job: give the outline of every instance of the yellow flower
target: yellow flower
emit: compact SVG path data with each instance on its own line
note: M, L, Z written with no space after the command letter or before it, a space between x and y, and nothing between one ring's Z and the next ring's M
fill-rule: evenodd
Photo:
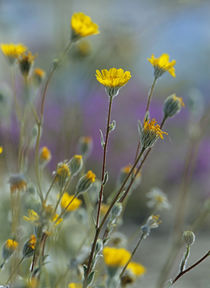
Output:
M29 242L28 240L28 245L31 249L35 250L36 242L37 242L36 237L33 233L30 237Z
M12 175L9 180L10 186L10 190L11 192L20 191L22 190L23 191L26 189L27 185L24 175L20 174L15 174L17 175Z
M116 267L121 267L125 265L130 258L131 256L130 252L123 248L105 247L103 250L104 261L107 266Z
M146 268L142 265L138 263L134 262L130 262L127 267L127 271L128 269L132 274L136 276L140 276L146 273Z
M153 118L150 122L149 118L148 120L144 122L144 130L147 131L154 133L156 136L161 138L162 140L163 138L163 134L166 134L167 136L167 133L162 131L160 128L160 125L156 124L158 122L154 119Z
M8 239L5 244L5 246L6 248L14 251L18 246L18 242L14 240L10 239Z
M82 288L82 285L78 283L69 283L68 288Z
M9 43L7 44L1 44L1 49L3 53L8 59L11 64L13 64L17 58L21 56L27 49L27 47L20 43L19 44Z
M26 77L27 77L30 71L32 65L36 56L34 55L29 51L23 54L18 58L20 70L23 76Z
M91 181L91 183L94 183L96 178L96 175L90 170L86 173L85 177L87 177L85 178Z
M65 178L70 176L70 170L67 164L65 163L61 163L60 165L59 163L56 171L57 176L63 177Z
M60 216L56 213L52 218L52 220L51 218L52 222L54 222L56 226L62 222L63 220L63 219L58 217Z
M84 37L92 35L97 34L99 33L98 26L96 23L92 22L91 18L83 13L82 12L78 12L73 14L71 20L72 36L72 40L74 40L74 41L80 38L80 37Z
M28 216L23 216L23 218L25 221L34 222L38 221L39 220L39 216L33 209L29 209L28 212Z
M0 146L0 154L4 153L3 152L3 148L4 147Z
M72 195L67 194L69 193L64 193L61 199L61 205L62 209L65 209L68 205L67 211L73 211L78 209L82 203L82 201L76 197L75 197L73 201L72 200L74 196ZM71 203L70 205L68 204Z
M51 153L49 149L45 146L43 147L42 148L40 152L40 161L43 162L49 162L51 159Z
M153 54L152 54L151 58L148 58L148 60L154 67L154 74L156 78L159 78L163 73L168 71L173 77L176 77L175 73L175 69L174 67L176 63L175 59L170 62L169 61L169 55L167 54L162 54L159 58L155 58Z
M35 83L36 84L40 85L42 82L45 76L45 71L43 69L39 68L35 68L33 72L32 80L33 79Z
M119 89L127 83L131 77L130 71L125 71L122 69L120 69L112 68L108 70L106 69L100 70L102 71L96 70L96 77L97 81L104 85L109 96L112 97L117 96L119 92Z

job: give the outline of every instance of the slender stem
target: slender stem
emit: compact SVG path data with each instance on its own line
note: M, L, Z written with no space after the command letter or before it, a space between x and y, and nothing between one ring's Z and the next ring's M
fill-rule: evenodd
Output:
M180 278L185 274L191 270L202 262L209 256L210 256L210 249L205 255L192 265L188 268L178 274L172 282L172 285Z
M46 194L44 201L46 202L50 192L55 183L56 179L56 176L55 176L52 181L50 186Z
M141 236L132 252L130 257L129 259L123 268L121 273L120 274L120 278L121 278L126 270L127 267L131 261L138 248L142 241L144 237L144 235L142 232Z
M7 285L14 275L17 270L19 266L23 261L25 257L26 256L23 256L16 266L15 268L11 273L6 283L6 285Z
M102 171L101 178L101 186L99 194L98 208L97 213L96 227L100 226L99 225L100 215L100 210L103 197L103 193L104 185L103 183L105 174L106 164L106 159L107 149L108 141L110 130L110 125L111 113L112 103L113 97L110 97L108 113L106 129L105 144L104 142L103 153Z
M152 85L150 89L147 102L146 111L147 113L149 110L149 108L151 100L154 90L155 85L157 80L157 77L154 77Z

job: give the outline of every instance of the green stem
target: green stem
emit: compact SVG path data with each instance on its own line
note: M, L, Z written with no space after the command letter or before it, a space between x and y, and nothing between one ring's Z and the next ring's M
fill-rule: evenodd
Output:
M154 77L152 85L150 89L147 101L146 110L147 113L149 110L151 100L154 90L155 85L157 80L157 77Z

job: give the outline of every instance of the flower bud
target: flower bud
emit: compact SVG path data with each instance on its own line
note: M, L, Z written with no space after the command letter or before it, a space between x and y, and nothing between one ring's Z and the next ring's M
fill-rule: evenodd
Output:
M169 96L165 100L163 109L164 113L164 117L172 117L176 114L180 112L181 108L185 106L183 101L181 97L177 97L176 94L173 94Z
M5 260L6 260L11 256L18 246L18 242L12 239L8 239L3 246L2 251L2 256L4 259Z
M43 147L42 148L40 152L40 158L39 156L40 164L42 165L46 165L51 159L51 151L45 146Z
M30 239L24 244L23 251L23 257L28 257L32 256L35 250L36 244L36 236L32 234L30 237Z
M28 52L25 53L20 56L18 60L19 61L19 65L20 69L21 72L24 77L28 77L29 74L34 61L35 57L32 53L28 51Z
M78 147L79 153L84 156L87 157L89 156L92 151L93 143L92 138L90 137L81 137L79 140Z
M81 177L78 183L77 188L77 193L79 193L87 191L92 185L93 182L94 184L96 177L96 175L90 170L82 177Z
M64 184L67 178L69 178L71 174L70 175L70 170L68 164L65 162L61 162L57 164L57 168L55 173L57 181L58 181L60 187L61 185L61 188Z
M74 175L74 176L78 174L81 170L83 165L83 162L82 155L74 155L70 161L69 163L69 167L72 175Z
M37 69L34 69L32 77L33 83L38 86L41 85L41 84L43 81L45 77L45 71L39 68L35 68Z
M11 193L18 191L25 191L26 187L27 187L27 183L25 178L23 174L15 174L13 175L9 178L10 188Z
M189 246L193 245L193 244L195 240L195 234L191 231L184 231L183 234L183 238L185 243Z

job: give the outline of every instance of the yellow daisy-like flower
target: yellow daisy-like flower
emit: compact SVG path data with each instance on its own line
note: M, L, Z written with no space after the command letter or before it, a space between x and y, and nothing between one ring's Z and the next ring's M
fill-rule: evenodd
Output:
M8 239L5 244L5 246L6 248L14 251L18 246L18 242L12 239Z
M3 148L4 147L0 146L0 154L4 153L3 152Z
M34 55L29 51L25 52L27 53L21 54L22 55L18 58L20 70L23 76L26 77L28 76L32 65L36 56Z
M82 284L76 283L69 283L68 288L82 288Z
M96 178L96 175L90 170L86 173L85 177L87 177L85 178L91 181L91 183L94 183Z
M49 149L45 146L43 147L42 148L40 152L40 161L43 162L49 162L51 159L51 153Z
M131 256L130 252L123 248L105 247L103 250L104 261L107 266L116 267L121 267L125 265L127 263Z
M3 43L5 44L1 44L1 48L2 52L7 58L8 59L10 64L13 64L17 58L21 56L24 52L26 52L28 48L22 44L20 43L16 44L12 43Z
M130 80L131 76L131 75L130 71L125 71L122 69L120 69L112 68L108 70L106 69L100 70L102 71L96 70L96 77L97 81L104 85L109 96L112 97L117 96L119 92L119 89L123 86Z
M136 276L140 276L146 273L146 268L142 265L138 263L134 262L130 262L127 267L127 271L128 269L132 274Z
M100 34L99 33L98 25L92 21L91 17L88 16L81 12L79 12L73 14L71 20L72 36L72 40L75 41L81 37L84 37L96 34Z
M74 211L76 210L81 206L82 202L81 200L76 197L75 197L73 201L72 200L74 196L72 195L67 194L69 193L64 193L61 199L61 205L62 209L66 209L68 211ZM68 207L68 208L65 207L69 206ZM71 203L70 205L68 204Z
M154 68L154 72L155 78L159 78L164 72L168 72L174 77L176 77L175 70L174 65L175 67L176 61L174 60L173 59L170 63L169 60L169 55L167 54L162 54L159 58L155 58L153 54L152 54L151 58L148 58L148 61L152 64Z
M148 120L144 122L144 130L147 131L154 133L154 134L162 139L163 139L163 134L166 134L167 136L167 133L162 131L160 128L160 125L159 124L155 124L158 122L154 119L153 118L150 122L149 118Z
M28 216L23 216L23 218L25 221L34 222L38 221L40 217L39 216L33 209L29 209L28 212Z

